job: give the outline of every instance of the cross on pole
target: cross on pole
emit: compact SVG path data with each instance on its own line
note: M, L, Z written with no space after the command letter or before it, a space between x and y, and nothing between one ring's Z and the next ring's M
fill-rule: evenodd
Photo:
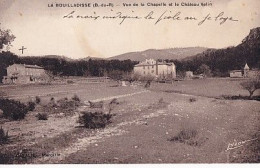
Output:
M23 51L26 49L27 49L26 47L25 49L23 45L21 49L18 49L22 51L22 53L23 55Z

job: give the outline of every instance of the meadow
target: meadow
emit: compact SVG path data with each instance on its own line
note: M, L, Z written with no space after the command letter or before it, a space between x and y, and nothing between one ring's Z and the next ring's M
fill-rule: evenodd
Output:
M236 96L240 95L247 96L248 92L242 89L239 84L244 79L215 78L192 80L177 81L172 84L160 83L152 83L150 88L144 88L144 85L118 86L116 82L84 84L84 83L45 85L0 86L0 91L5 92L6 97L24 102L33 101L37 95L41 100L34 110L26 115L25 119L18 121L9 121L0 117L1 127L9 132L9 142L0 146L0 163L102 163L230 163L259 162L260 136L260 102L255 100L226 100L222 95ZM89 109L88 101L104 101L104 109L114 97L118 102L111 111L113 115L110 123L105 128L95 129L88 129L83 127L77 122L80 112ZM50 102L52 98L56 101L66 97L70 100L75 94L80 98L81 104L68 115L60 109L53 107L47 111L44 107ZM48 112L48 120L39 120L34 116L39 112ZM258 89L254 95L260 94Z

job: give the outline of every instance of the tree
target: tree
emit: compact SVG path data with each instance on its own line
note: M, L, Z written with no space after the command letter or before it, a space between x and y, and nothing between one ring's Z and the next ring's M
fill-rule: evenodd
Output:
M126 81L130 82L131 83L140 79L141 79L141 75L138 73L126 73L128 74L124 75L123 79Z
M112 79L118 81L122 80L124 75L124 72L119 70L114 70L110 72L109 71L108 76Z
M249 93L249 98L252 98L254 92L258 89L260 89L260 81L259 77L257 78L253 78L241 83L240 85L244 88L243 89L247 90Z
M209 66L205 64L204 64L200 65L200 66L197 70L198 75L199 74L203 74L205 76L211 76L211 70Z
M0 28L0 51L5 47L3 46L7 46L7 47L11 45L11 42L13 42L15 38L15 37L12 33L11 35L11 31L9 29L5 30L4 30Z

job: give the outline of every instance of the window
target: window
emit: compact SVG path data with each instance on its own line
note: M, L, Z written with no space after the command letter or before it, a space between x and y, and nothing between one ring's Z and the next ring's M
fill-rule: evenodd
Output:
M154 65L152 65L152 70L154 67Z
M151 66L148 66L148 70L150 67Z
M154 70L152 70L151 73L154 73Z
M142 73L145 74L145 71Z
M143 66L143 69L145 69L145 66Z

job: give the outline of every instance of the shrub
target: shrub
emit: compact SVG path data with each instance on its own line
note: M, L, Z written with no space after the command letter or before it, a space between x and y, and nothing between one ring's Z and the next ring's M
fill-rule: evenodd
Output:
M162 98L160 98L158 102L160 104L164 103L164 99Z
M172 141L176 141L183 142L187 140L189 140L195 137L196 137L197 133L197 131L193 129L183 129L185 130L181 130L177 135L177 136L174 137L170 140Z
M90 104L90 108L102 108L104 103L103 101L95 102L88 101Z
M50 101L47 106L52 107L57 107L57 105L55 101L54 97L51 97Z
M31 101L29 101L27 105L28 112L29 111L33 111L35 109L36 103Z
M186 144L193 146L199 146L203 143L204 143L205 140L198 140L195 138L197 135L198 134L197 130L191 129L186 129L182 130L175 136L168 140L170 141L177 142L175 141Z
M105 114L102 112L83 112L85 113L81 116L80 116L78 121L79 123L84 125L84 127L91 129L103 128L112 121L110 121L110 120L113 115L111 114Z
M37 120L48 120L48 116L47 113L39 113L35 116L39 119Z
M70 100L67 99L69 98L64 98L57 101L58 106L57 104L57 106L63 109L75 109L75 107L79 105L78 102Z
M149 88L151 84L151 80L148 80L145 85L144 87L147 88Z
M189 98L189 102L194 102L198 100L195 98Z
M0 145L6 143L8 140L9 136L8 135L8 131L5 132L3 128L1 126L0 131Z
M35 99L35 103L38 104L42 101L41 100L40 97L36 96Z
M239 94L238 96L226 95L222 95L219 97L220 99L235 100L255 100L260 101L260 96L252 96L251 98L247 96L243 96Z
M41 106L45 109L42 110L49 113L49 114L56 113L61 113L61 112L65 114L65 116L72 115L73 115L75 110L80 104L79 99L78 101L77 97L74 97L74 100L69 100L67 97L59 99L60 100L54 101L56 100L52 97L50 100L50 102L45 106Z
M81 101L79 97L75 94L72 98L73 101L80 102Z
M111 112L115 107L116 106L120 104L116 98L112 99L109 103L109 108L108 112L111 113Z
M109 104L111 105L114 104L119 104L119 103L116 98L115 98L111 100Z
M75 82L71 80L67 80L67 84L73 84Z
M182 143L193 146L200 146L208 140L208 138L203 136L203 137L198 135L198 131L194 129L190 128L181 130L178 134L170 139L168 140L170 141L177 142L175 141Z
M12 119L13 120L17 120L24 119L28 111L28 107L24 104L18 101L6 99L0 99L0 109L4 110L3 111L3 116L6 118Z

